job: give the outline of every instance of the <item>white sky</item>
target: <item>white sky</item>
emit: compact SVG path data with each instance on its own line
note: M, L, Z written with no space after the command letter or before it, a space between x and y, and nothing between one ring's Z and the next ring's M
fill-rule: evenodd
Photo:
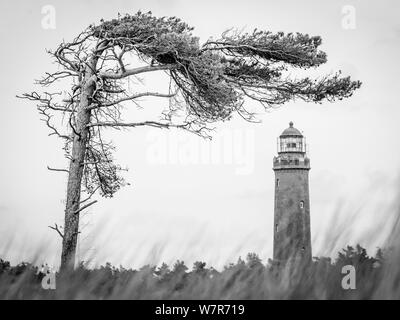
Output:
M125 176L132 185L123 189L111 200L103 199L90 210L82 223L90 223L83 229L79 253L81 259L92 258L95 263L111 262L116 265L138 267L146 263L172 262L179 258L190 265L197 259L218 267L250 252L257 252L265 260L272 256L273 208L274 185L272 159L276 151L276 137L292 122L307 136L312 167L310 174L311 212L313 255L328 255L347 244L360 243L372 251L382 244L387 235L388 219L394 212L400 156L398 137L399 108L398 103L400 64L400 4L396 1L308 1L112 1L6 1L0 2L0 63L2 75L0 82L2 98L0 109L0 255L15 263L35 257L58 265L60 245L59 237L46 226L56 223L62 224L66 177L61 173L48 172L45 166L62 167L67 165L62 157L61 142L54 137L50 137L33 104L16 99L14 95L34 89L32 81L53 68L44 48L55 48L62 39L70 40L92 22L116 17L118 12L152 11L157 16L178 16L196 28L194 33L204 41L211 36L216 37L229 27L305 33L323 36L322 49L328 53L328 63L319 70L321 75L341 69L344 74L363 81L363 87L350 99L332 104L317 105L293 102L271 112L260 115L261 124L251 124L236 119L219 127L212 144L212 161L207 161L208 142L184 133L143 128L110 134L117 148L116 157L121 165L131 168ZM56 10L56 30L46 30L41 27L42 5L53 5ZM342 22L344 5L353 5L356 15L356 29L344 29ZM166 101L154 100L147 102L141 116L145 118ZM144 80L162 89L166 87L163 78L152 75ZM134 115L127 107L126 119Z

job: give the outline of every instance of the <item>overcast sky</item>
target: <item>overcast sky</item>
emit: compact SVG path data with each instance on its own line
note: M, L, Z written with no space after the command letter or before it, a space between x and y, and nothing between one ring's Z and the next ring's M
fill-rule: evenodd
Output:
M312 73L321 75L341 69L343 73L363 82L363 86L349 100L319 105L291 102L276 110L259 115L260 124L252 124L236 119L219 127L211 143L181 132L143 128L108 134L117 147L116 158L121 165L130 169L124 176L131 185L124 188L111 200L103 199L84 215L78 258L100 263L109 262L137 268L146 263L158 264L181 259L190 265L197 259L218 267L250 252L257 252L265 262L272 254L274 178L272 168L272 159L276 152L276 137L293 121L295 126L303 132L309 145L311 164L310 178L311 216L313 255L330 255L344 245L360 243L373 251L384 243L397 192L400 152L398 137L399 107L400 5L398 1L215 1L136 1L18 1L2 0L0 4L1 73L0 84L2 99L0 109L0 256L15 263L35 258L55 265L59 263L60 240L55 232L46 227L55 223L62 224L66 186L66 175L47 171L46 166L66 167L59 139L50 137L33 104L15 98L16 94L35 89L32 82L46 71L55 70L44 48L55 48L63 39L70 40L91 23L116 17L118 13L134 13L138 10L151 11L158 16L177 16L196 28L193 33L205 41L232 27L248 30L256 28L274 31L299 32L323 36L322 49L328 53L328 63ZM42 9L45 5L54 6L56 15L55 29L44 29ZM152 100L145 102L141 117L146 118L166 101ZM164 90L167 85L162 77L152 76L145 78L147 84ZM129 120L132 111L127 110L125 117Z

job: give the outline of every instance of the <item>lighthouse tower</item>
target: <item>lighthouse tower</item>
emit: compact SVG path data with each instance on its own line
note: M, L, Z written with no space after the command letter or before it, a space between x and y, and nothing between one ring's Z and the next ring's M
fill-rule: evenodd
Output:
M289 128L285 129L278 138L277 149L278 154L273 160L273 169L275 173L275 194L274 217L274 238L273 257L276 262L286 262L293 259L296 261L311 261L311 243L310 220L309 185L309 178L310 162L307 156L305 138L299 130L293 127L293 122L290 122Z

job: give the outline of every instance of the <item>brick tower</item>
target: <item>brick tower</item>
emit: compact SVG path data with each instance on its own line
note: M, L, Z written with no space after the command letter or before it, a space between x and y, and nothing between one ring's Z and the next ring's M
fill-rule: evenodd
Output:
M290 259L300 260L306 262L311 260L311 243L310 220L309 185L309 178L310 162L306 152L306 144L305 139L300 131L293 127L293 122L290 122L289 128L285 129L278 139L277 148L278 156L274 157L273 162L273 169L275 173L275 193L274 216L274 238L273 257L276 262L286 262Z

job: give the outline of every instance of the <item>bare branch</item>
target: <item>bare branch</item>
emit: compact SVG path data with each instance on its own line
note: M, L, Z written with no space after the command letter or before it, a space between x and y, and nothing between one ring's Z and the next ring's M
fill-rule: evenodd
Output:
M177 64L165 64L167 65L148 66L140 67L132 69L127 70L124 72L117 73L113 72L100 72L99 75L100 78L115 79L120 79L134 75L149 72L164 70L172 70L177 68Z
M176 95L175 93L169 94L163 94L155 92L143 92L145 93L140 93L135 95L129 96L107 103L106 103L99 105L95 105L88 108L90 110L105 107L109 107L127 101L133 100L142 97L148 96L166 98L171 98L175 96Z
M80 204L82 204L87 201L90 200L95 193L100 187L99 185L98 187L97 187L91 192L90 192L89 196L85 199L81 201L80 200Z
M68 172L70 171L66 169L62 169L52 168L48 166L47 165L47 169L51 171L64 172L70 173Z
M122 59L124 54L125 54L126 50L126 46L124 45L120 53L120 54L117 55L115 48L112 48L113 53L118 62L118 63L120 66L121 70L123 73L126 72L126 69Z
M37 101L41 103L40 107L45 107L52 110L56 111L69 112L73 112L75 111L55 104L51 104L52 96L56 95L55 93L49 94L51 93L46 93L47 97L44 97L40 96L37 92L33 92L31 93L25 93L22 95L16 95L17 98L30 100L31 101ZM56 93L59 94L61 93Z
M46 72L46 76L36 82L36 83L44 86L48 86L53 83L59 80L69 77L78 77L78 74L68 71L64 70L66 71L61 71L52 73Z
M52 131L49 135L49 136L54 135L56 135L61 138L68 140L72 140L73 139L69 136L61 134L59 132L51 123L50 121L52 117L48 112L47 112L45 107L38 106L39 113L43 115L46 118L40 119L46 123L46 124Z
M52 226L47 226L51 229L54 230L59 234L61 238L64 238L64 236L62 232L60 230L57 224L56 223L54 227Z
M152 121L143 121L145 122L132 123L110 122L104 122L92 123L87 126L90 127L131 127L150 126L160 128L184 128L182 129L188 128L189 124L188 123L182 124L163 123Z
M83 210L94 204L98 202L99 201L95 200L91 202L78 209L79 210L74 211L74 214L77 214Z

